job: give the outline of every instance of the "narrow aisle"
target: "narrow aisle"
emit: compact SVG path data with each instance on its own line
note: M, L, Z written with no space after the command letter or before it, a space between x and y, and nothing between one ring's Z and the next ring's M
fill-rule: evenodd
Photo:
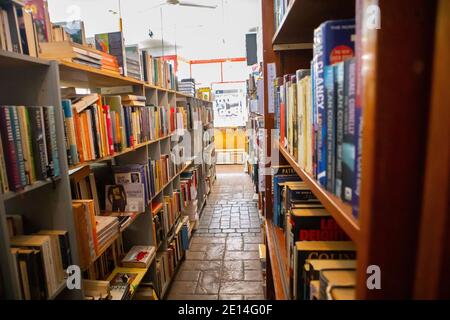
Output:
M257 207L257 201L253 199L254 193L252 183L249 176L242 172L242 166L217 166L217 180L207 201L198 229L193 236L190 248L186 255L186 259L181 266L168 294L168 300L190 299L195 300L242 300L249 299L260 300L264 299L262 278L258 247L262 240L260 225L260 220Z

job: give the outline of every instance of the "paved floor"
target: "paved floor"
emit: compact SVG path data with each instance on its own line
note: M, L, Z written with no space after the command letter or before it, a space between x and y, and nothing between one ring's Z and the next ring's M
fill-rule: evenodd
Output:
M169 300L189 299L194 300L242 300L246 299L259 300L264 299L263 292L261 268L258 249L258 244L262 242L260 221L252 183L248 175L242 172L241 166L218 166L216 183L207 201L198 229L193 236L190 249L186 254L186 259L181 266L172 285L168 296Z

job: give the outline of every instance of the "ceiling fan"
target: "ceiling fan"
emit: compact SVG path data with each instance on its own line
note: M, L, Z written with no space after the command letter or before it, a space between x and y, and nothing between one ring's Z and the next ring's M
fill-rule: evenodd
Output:
M165 2L160 5L177 5L187 7L192 7L210 9L216 9L217 7L217 5L213 5L199 4L191 2L187 2L176 0L166 0Z

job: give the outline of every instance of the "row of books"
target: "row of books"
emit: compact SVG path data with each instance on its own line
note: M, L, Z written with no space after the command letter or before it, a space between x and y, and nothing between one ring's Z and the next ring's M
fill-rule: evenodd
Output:
M37 181L59 176L60 170L55 119L55 111L53 106L47 106L43 107L37 106L28 107L22 106L0 106L0 133L1 137L0 152L0 174L1 188L3 192L12 191L21 191L25 186L33 184Z
M0 49L4 50L37 57L38 53L38 48L37 33L34 24L33 16L26 8L24 2L11 0L9 1L3 1L0 5Z
M177 129L186 129L188 117L185 109L172 107L171 108L151 106L145 106L145 97L131 95L117 96L107 96L103 97L97 94L92 94L85 96L77 96L62 101L64 112L66 140L66 146L69 165L73 165L114 155L127 149L169 135Z
M345 233L339 226L334 219L324 208L305 182L301 181L290 166L274 167L273 184L274 224L284 229L287 259L287 267L289 271L290 295L292 299L303 300L310 298L310 281L319 280L318 273L309 274L309 260L352 260L356 258L356 248ZM347 266L346 262L335 262L336 268L341 265ZM308 279L304 275L308 273Z
M354 197L356 185L356 145L360 139L359 130L360 122L356 114L357 110L356 101L356 69L354 57L354 45L352 38L355 32L355 20L327 21L316 29L314 39L314 56L311 66L311 70L298 70L295 75L286 75L275 80L276 127L280 130L280 142L297 160L301 168L316 179L322 186L342 199L351 203Z
M11 251L19 279L21 295L24 300L43 300L51 298L65 285L65 269L72 264L69 240L67 231L59 230L42 230L36 234L30 235L16 235L10 238L11 247Z
M141 54L143 70L143 79L146 83L163 88L172 90L176 90L177 87L176 72L171 62L165 60L164 57L154 57L150 55L147 51L143 50Z
M159 251L156 257L156 276L155 285L159 296L162 297L174 275L177 267L181 261L188 246L189 239L188 232L189 222L187 216L175 227L173 239L168 244L168 249L160 252Z

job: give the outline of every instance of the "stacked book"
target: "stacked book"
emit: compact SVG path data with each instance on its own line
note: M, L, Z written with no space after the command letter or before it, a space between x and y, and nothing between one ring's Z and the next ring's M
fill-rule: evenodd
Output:
M40 44L41 53L40 56L45 59L67 61L103 70L117 74L119 74L118 63L115 57L109 54L90 47L81 45L70 40L71 41L48 42Z
M132 77L138 80L142 80L142 65L141 60L142 56L138 46L136 45L132 45L134 46L126 46L126 60L127 72L127 76Z
M335 269L350 268L356 256L355 246L330 214L324 208L305 182L301 181L290 165L273 166L273 206L274 223L284 231L286 247L286 257L289 280L289 291L292 299L307 300L313 296L309 291L318 292L314 286L319 282L319 272L311 272L311 265L318 267L323 265ZM331 262L327 263L315 262L317 261L327 260Z
M95 37L95 48L99 51L107 54L112 56L116 59L118 68L117 72L125 76L126 76L127 72L126 67L127 67L126 62L125 48L124 43L123 36L122 32L114 32L110 33L96 34Z
M1 138L0 149L0 181L2 192L23 190L25 186L30 185L40 180L59 176L60 170L55 119L55 111L53 106L38 107L10 106L0 106L0 134Z
M64 269L71 263L70 252L68 245L68 236L66 231L42 231L36 235L23 235L12 237L10 241L12 247L11 252L16 265L20 284L22 298L25 300L43 300L51 298L60 290L65 283L65 273Z
M190 168L184 172L180 176L180 186L181 190L182 198L184 202L184 206L183 215L188 216L190 221L196 221L198 218L198 200L197 200L199 181L199 170L195 166Z
M124 267L133 268L149 268L150 265L156 254L156 250L154 246L133 246L126 255L121 261L121 265Z
M195 87L195 80L193 79L183 79L180 81L178 81L178 91L188 96L195 97L195 92L196 94Z
M115 239L119 232L119 221L117 217L107 216L95 216L96 226L97 238L98 243L99 251L102 252L107 248L113 239Z

